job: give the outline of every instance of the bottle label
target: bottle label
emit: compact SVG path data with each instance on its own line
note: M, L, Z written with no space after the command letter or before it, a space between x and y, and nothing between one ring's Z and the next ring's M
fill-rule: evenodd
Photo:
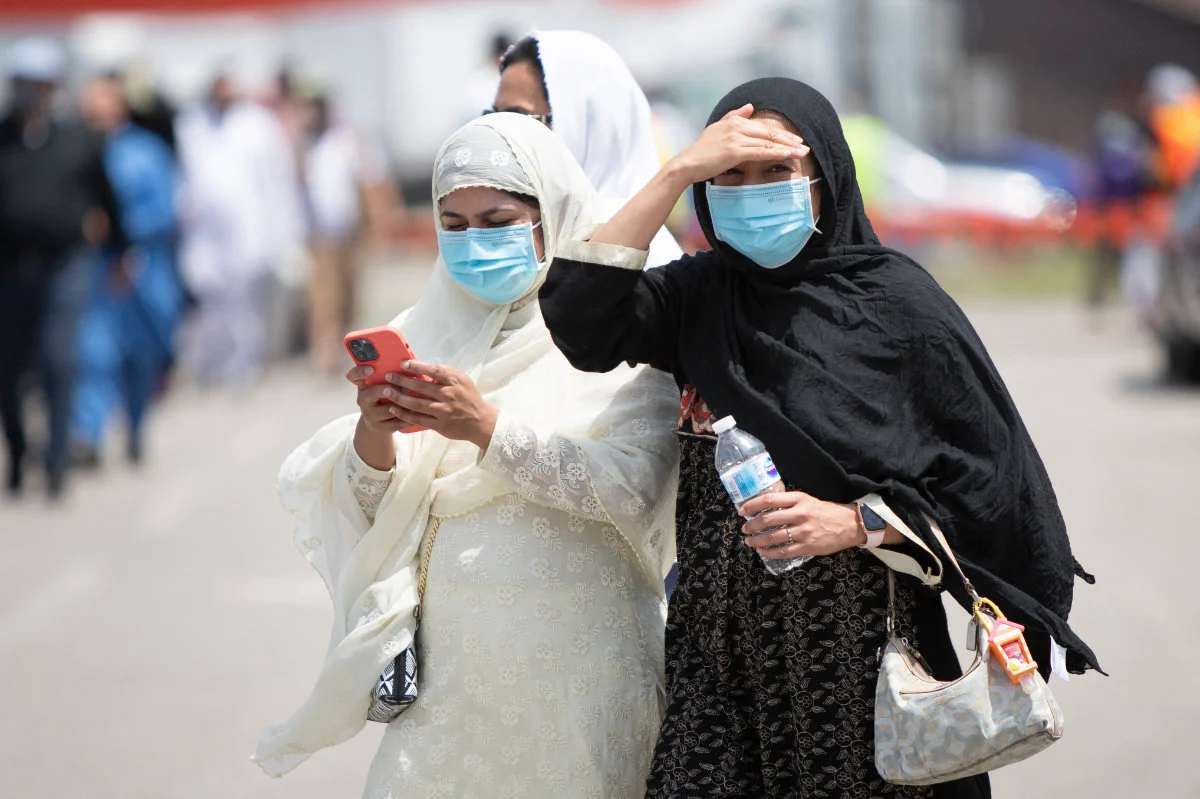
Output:
M781 479L769 454L762 453L739 465L731 468L720 474L721 480L735 505L740 506L748 500L771 487Z

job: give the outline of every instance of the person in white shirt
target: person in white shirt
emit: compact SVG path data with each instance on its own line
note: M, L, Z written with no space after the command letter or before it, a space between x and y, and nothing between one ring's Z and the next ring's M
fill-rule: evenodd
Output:
M300 186L288 139L275 117L263 106L238 98L231 76L218 74L205 101L182 115L176 127L183 182L181 272L198 304L183 354L183 366L201 382L222 382L243 388L255 383L264 366L270 334L268 320L272 270L303 245L305 234Z
M303 158L304 184L309 220L313 271L309 283L309 323L308 350L311 367L319 374L339 372L347 362L341 340L353 323L357 306L358 268L364 223L374 238L384 240L402 220L403 215L382 148L334 116L328 91L317 85L310 99L305 152Z

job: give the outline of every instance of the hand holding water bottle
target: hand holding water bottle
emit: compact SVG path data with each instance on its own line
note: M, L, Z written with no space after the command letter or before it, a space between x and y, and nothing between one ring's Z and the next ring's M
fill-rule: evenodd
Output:
M713 428L718 435L715 465L722 482L734 503L745 516L744 509L749 501L764 495L786 496L785 487L776 470L771 457L760 440L744 431L739 430L733 417L727 416L714 423ZM773 574L779 574L802 565L810 557L796 553L781 554L783 548L790 543L785 537L781 545L767 545L757 549L767 570ZM778 531L769 529L769 534L776 535Z
M802 491L762 494L746 502L739 510L741 515L748 518L742 528L747 545L757 550L764 559L830 555L865 543L866 537L859 524L857 512L853 504L838 504L817 499Z
M868 541L854 504L840 504L820 500L803 492L786 490L764 445L755 437L738 429L733 417L726 417L713 424L718 436L716 467L726 488L742 516L749 520L742 527L745 543L756 550L770 573L779 574L801 565L814 556L831 554L864 544Z

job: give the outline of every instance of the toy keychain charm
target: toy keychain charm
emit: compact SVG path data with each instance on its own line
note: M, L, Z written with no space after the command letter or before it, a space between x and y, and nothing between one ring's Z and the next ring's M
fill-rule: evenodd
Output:
M1005 671L1014 684L1020 684L1027 693L1034 688L1032 674L1036 671L1037 665L1031 654L1023 634L1024 626L1007 619L995 604L986 598L980 598L976 603L974 614L988 633L988 644L992 653L1004 667Z

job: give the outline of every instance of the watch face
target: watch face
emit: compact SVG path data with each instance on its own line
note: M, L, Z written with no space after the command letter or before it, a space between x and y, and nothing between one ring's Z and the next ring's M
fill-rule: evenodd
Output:
M886 529L887 523L881 517L865 504L860 504L860 509L865 529L869 532L879 532Z

